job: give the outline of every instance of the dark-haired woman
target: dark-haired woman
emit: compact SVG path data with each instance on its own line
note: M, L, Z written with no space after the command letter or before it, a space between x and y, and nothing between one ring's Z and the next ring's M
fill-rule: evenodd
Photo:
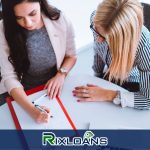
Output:
M11 96L39 123L44 122L48 122L49 110L50 109L44 108L48 113L41 112L29 101L24 89L29 89L37 86L46 83L45 87L48 95L51 99L60 94L64 81L66 76L70 70L74 65L76 61L75 45L74 40L74 35L72 26L69 20L57 9L49 5L46 0L2 0L3 19L0 23L0 62L2 78L2 81Z

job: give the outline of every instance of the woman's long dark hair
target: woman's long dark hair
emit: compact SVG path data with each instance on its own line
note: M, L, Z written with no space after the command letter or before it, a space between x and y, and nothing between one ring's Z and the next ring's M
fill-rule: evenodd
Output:
M2 5L3 19L5 36L9 47L10 49L9 61L12 63L19 78L20 79L23 74L26 73L29 67L30 63L28 57L28 55L26 45L26 35L24 32L23 28L17 24L16 19L14 12L14 6L25 1L28 2L39 2L41 7L41 12L43 12L48 18L52 20L56 20L59 18L60 14L60 10L59 10L54 7L50 6L46 0L2 0Z

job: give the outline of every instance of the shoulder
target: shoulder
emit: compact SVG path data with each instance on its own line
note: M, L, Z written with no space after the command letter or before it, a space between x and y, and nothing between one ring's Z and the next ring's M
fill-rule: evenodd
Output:
M47 23L47 24L51 22L51 24L52 24L56 27L60 26L58 27L64 27L70 25L71 23L70 19L62 12L60 12L60 16L57 20L53 20L49 19L46 15L45 17L45 14L42 14L42 18L43 17L45 23Z
M137 64L139 69L143 71L150 71L150 33L148 29L144 26L143 25L141 37L138 47L137 52L137 57L136 55L137 59Z
M149 43L150 45L150 33L148 29L144 26L142 28L141 43L144 42L145 44Z
M69 20L69 16L68 18L64 12L61 12L60 15L59 19L56 21L59 22L60 24L64 24L67 25L67 26L72 24L70 18Z

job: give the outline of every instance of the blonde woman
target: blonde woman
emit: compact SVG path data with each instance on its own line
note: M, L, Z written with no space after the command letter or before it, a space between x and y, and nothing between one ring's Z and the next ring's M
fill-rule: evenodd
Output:
M91 85L76 87L73 92L75 96L79 98L78 102L83 101L109 101L122 106L123 107L132 107L140 109L150 109L150 32L143 25L143 8L138 0L104 0L97 8L96 12L93 13L91 19L91 28L93 32L94 38L94 50L95 52L93 69L94 69L96 76L102 77L116 83L129 90L129 92L122 92L110 90L99 87L95 85ZM104 74L104 69L107 65L107 69L108 68Z

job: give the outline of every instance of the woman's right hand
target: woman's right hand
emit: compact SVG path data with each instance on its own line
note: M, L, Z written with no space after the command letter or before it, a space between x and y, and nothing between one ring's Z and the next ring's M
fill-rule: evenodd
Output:
M42 112L36 108L33 104L33 103L30 102L29 99L24 90L22 87L18 87L20 88L13 88L10 93L10 94L16 102L20 105L21 105L22 108L29 113L29 114L36 122L41 123L47 123L49 121L50 115L50 110L47 108L43 106L44 107L40 106L47 112Z
M46 108L45 106L41 106L46 112L42 112L42 111L40 111L39 109L36 108L36 107L34 107L34 113L33 113L33 117L37 123L48 123L50 117L50 109ZM47 112L47 113L46 113Z

